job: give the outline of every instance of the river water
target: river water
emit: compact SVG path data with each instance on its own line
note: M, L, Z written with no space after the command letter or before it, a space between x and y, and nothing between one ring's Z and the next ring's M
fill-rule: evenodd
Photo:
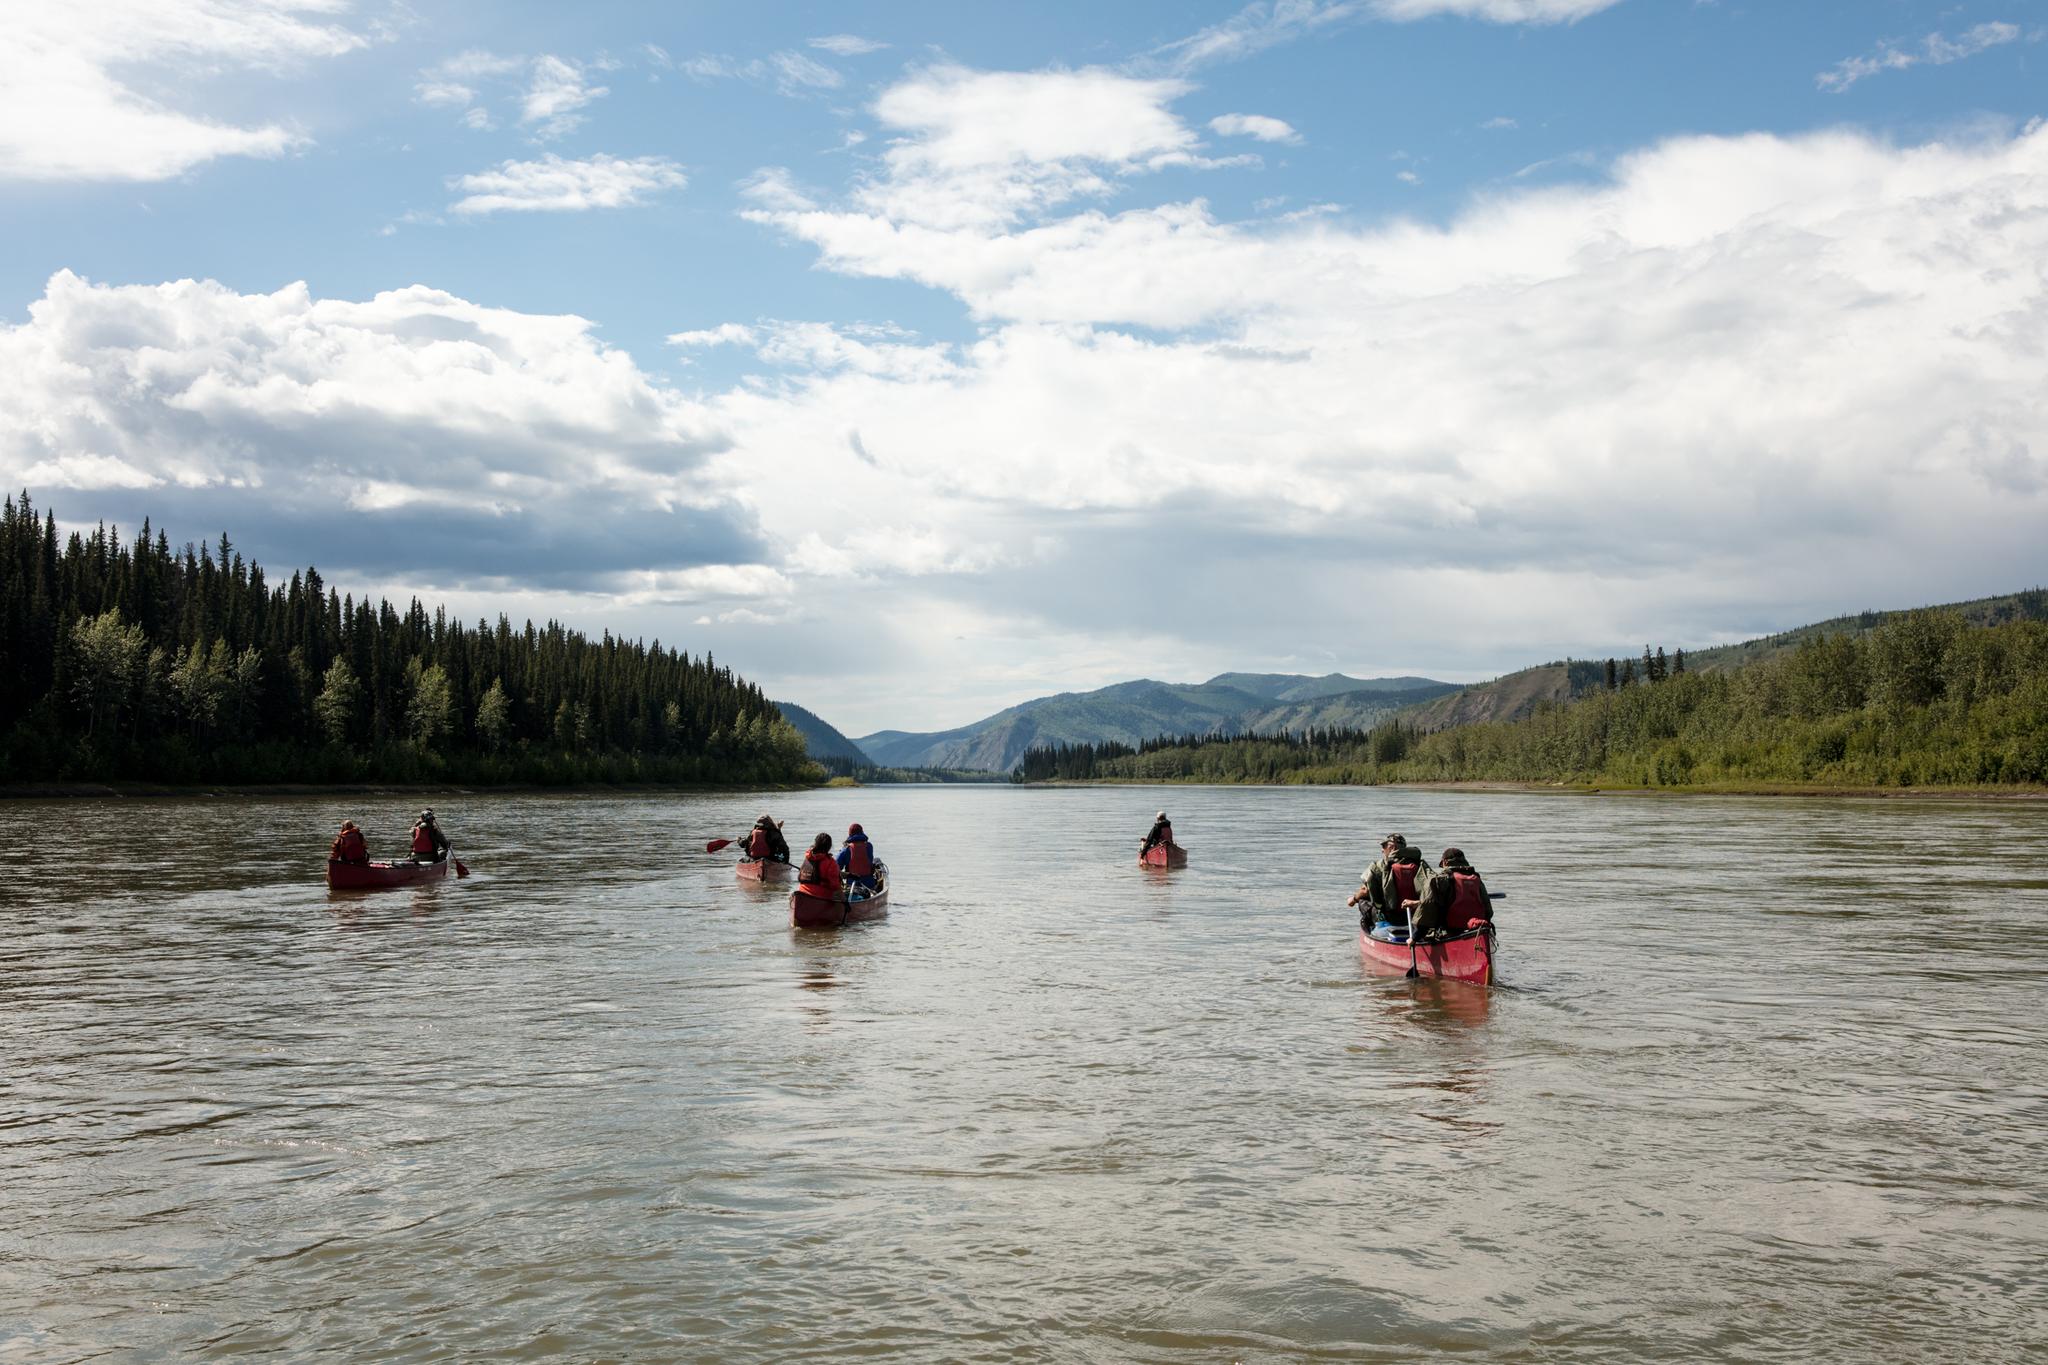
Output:
M1631 797L1380 790L889 788L746 797L439 797L441 819L475 876L424 889L330 895L320 882L325 843L345 815L394 848L411 814L396 798L0 803L0 1359L21 1359L1182 1361L1403 1360L1441 1353L1494 1361L2042 1360L2048 1312L2048 804ZM1500 891L1501 988L1410 981L1362 965L1344 898L1388 827L1435 850L1458 842ZM896 876L889 918L834 934L790 932L781 896L740 885L704 840L738 833L765 804L796 836L863 820ZM1136 838L1165 803L1192 864L1169 874L1134 866Z

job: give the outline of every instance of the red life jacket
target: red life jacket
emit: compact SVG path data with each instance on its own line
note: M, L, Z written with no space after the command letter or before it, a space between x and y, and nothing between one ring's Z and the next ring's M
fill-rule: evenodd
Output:
M763 828L757 826L749 836L746 847L749 856L756 859L764 859L770 856L771 846L767 831Z
M330 859L345 862L366 862L368 858L366 843L360 830L351 830L341 833L334 842L330 852Z
M412 832L411 849L414 854L432 856L435 852L434 840L430 831L424 824L416 824Z
M874 865L872 845L864 839L849 840L844 846L847 860L845 868L847 875L855 877L867 877L873 874Z
M1389 880L1392 888L1396 907L1407 901L1417 899L1416 882L1418 863L1398 863L1389 864Z
M1460 933L1490 919L1490 904L1479 875L1470 871L1451 871L1451 875L1455 888L1455 895L1446 915L1448 932Z
M839 889L839 871L836 863L830 855L811 850L806 853L798 878L799 887L807 894L826 899L834 898Z

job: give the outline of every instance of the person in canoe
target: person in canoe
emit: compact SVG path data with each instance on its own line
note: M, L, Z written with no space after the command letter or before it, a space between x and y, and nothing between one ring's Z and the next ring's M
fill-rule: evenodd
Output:
M857 884L871 892L877 889L876 869L879 862L873 846L859 823L851 823L846 838L837 856L838 865L848 884Z
M769 815L764 813L757 820L747 836L741 842L749 859L787 863L791 861L790 849L778 823Z
M369 855L365 838L354 820L345 820L330 849L330 861L355 865L368 865Z
M819 832L805 856L798 873L798 890L804 894L826 900L837 900L843 897L843 882L841 868L831 855L832 839L829 833Z
M411 836L411 857L416 862L439 862L447 856L449 842L436 823L431 808L421 812L412 829Z
M1492 919L1490 897L1478 872L1471 866L1460 848L1446 848L1436 869L1430 871L1421 895L1405 904L1410 916L1411 937L1418 940L1437 939L1458 935Z
M1156 814L1154 823L1141 843L1140 856L1158 846L1174 847L1173 830L1166 813L1162 810Z
M1418 849L1408 844L1400 833L1389 833L1382 841L1380 858L1362 876L1362 886L1346 904L1360 908L1362 926L1369 928L1375 919L1400 927L1408 923L1406 904L1419 898L1429 871Z

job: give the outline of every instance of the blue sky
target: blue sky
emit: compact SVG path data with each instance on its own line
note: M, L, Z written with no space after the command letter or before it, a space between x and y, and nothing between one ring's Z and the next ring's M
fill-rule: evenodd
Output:
M0 476L72 522L152 516L183 539L227 532L268 564L315 561L337 582L659 636L718 656L851 731L950 726L1040 692L1240 668L1478 677L1541 658L1733 639L1838 611L1998 592L2043 581L2048 448L2041 393L2048 16L2037 3L1683 3L1678 0L1300 0L1244 5L387 5L336 0L120 0L0 19Z

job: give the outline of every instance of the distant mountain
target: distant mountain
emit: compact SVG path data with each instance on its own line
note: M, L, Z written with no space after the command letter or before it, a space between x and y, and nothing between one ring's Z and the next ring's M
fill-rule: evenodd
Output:
M1065 693L1028 701L968 726L937 733L885 731L861 737L855 743L878 763L890 766L1009 771L1033 745L1115 741L1132 744L1160 736L1341 726L1367 728L1395 710L1455 690L1454 685L1420 678L1356 679L1334 674L1319 679L1294 675L1224 674L1200 684L1171 684L1145 678L1083 693Z
M804 708L791 703L778 701L773 703L783 716L804 736L809 757L816 759L844 758L863 765L872 761L862 750L835 728Z

